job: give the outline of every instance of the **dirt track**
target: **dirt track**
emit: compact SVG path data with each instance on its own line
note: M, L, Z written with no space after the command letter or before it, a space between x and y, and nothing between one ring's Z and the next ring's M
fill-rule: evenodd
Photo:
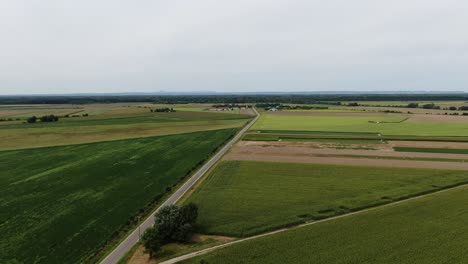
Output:
M388 149L374 150L366 150L319 148L310 147L310 142L303 143L291 142L260 142L250 141L248 142L239 142L224 159L230 160L250 160L267 161L292 162L322 164L333 164L350 165L373 166L403 167L445 169L468 170L468 159L468 155L454 154L424 153L398 152L394 152ZM430 158L466 159L467 162L425 161L386 159L384 157ZM337 155L349 155L372 156L377 158L357 157L337 157Z

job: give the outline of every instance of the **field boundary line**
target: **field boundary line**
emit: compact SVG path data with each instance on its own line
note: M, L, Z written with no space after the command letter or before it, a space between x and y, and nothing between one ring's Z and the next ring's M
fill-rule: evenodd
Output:
M352 212L319 220L307 222L305 223L268 232L237 240L223 244L201 250L170 259L162 262L159 264L172 264L214 251L218 249L224 248L239 243L263 237L272 235L283 232L321 223L335 220L359 214L382 208L393 206L402 203L422 198L433 195L438 194L460 188L467 187L468 183L464 182L462 184L442 189L436 191L415 196L380 205L375 206L360 210Z
M169 205L176 204L193 185L208 171L215 163L221 159L224 155L255 123L259 119L260 115L256 109L253 106L252 108L256 114L255 118L248 123L212 157L177 189L174 193L155 210L140 224L117 245L100 263L103 264L113 264L118 263L121 258L140 240L140 236L149 228L152 227L155 220L154 215L163 207Z

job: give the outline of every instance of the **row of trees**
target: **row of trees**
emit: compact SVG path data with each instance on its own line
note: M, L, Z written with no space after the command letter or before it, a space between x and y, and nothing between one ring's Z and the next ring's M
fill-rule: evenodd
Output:
M142 237L142 241L146 252L150 255L151 259L159 253L162 245L173 242L185 242L189 241L193 231L194 225L198 216L198 208L195 204L191 203L180 207L173 205L162 207L155 215L155 222L154 226L145 231Z
M39 119L42 122L57 122L59 119L59 117L54 115L45 115L39 118L38 118L35 116L33 116L26 119L27 123L36 123Z
M464 101L468 100L468 94L458 93L436 94L378 94L366 93L348 94L344 93L316 94L307 93L275 94L266 94L237 94L231 95L227 94L191 95L118 95L60 96L8 96L0 97L0 104L77 104L100 103L137 102L145 102L161 104L200 103L224 103L228 104L259 103L267 103L271 102L289 104L319 104L323 103L332 104L345 101L351 102L366 101L447 101L451 100Z
M326 106L320 106L300 105L293 105L295 106L281 104L277 103L258 103L257 102L256 107L266 109L270 109L275 108L281 110L281 109L296 110L302 110L321 109L327 109L330 107Z
M176 110L172 108L158 108L154 109L150 109L151 112L176 112Z
M420 107L424 109L441 109L441 107L433 103L424 104L421 106L417 103L410 103L406 106L409 108L418 108ZM451 106L447 108L444 108L444 110L449 110L454 111L458 110L461 111L466 111L468 110L468 106L461 106L459 107Z

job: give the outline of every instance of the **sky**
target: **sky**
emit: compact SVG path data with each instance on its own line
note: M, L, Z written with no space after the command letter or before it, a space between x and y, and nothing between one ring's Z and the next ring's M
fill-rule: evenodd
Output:
M0 94L87 93L136 92L187 92L202 91L225 92L352 91L468 91L468 1L460 0L352 0L238 0L234 1L222 0L140 0L136 1L102 0L1 0L0 5Z

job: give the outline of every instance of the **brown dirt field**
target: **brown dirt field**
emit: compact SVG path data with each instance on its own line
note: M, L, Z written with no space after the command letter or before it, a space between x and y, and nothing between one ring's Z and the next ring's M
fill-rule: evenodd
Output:
M148 254L144 253L144 247L140 245L135 251L132 255L127 262L127 264L154 264L158 263L158 261L153 259L150 259ZM209 239L213 239L220 242L225 243L235 240L236 239L232 237L222 236L208 235L198 234L194 234L191 240L194 242L201 242L205 241Z
M441 148L460 149L468 149L468 143L464 142L444 142L424 141L388 141L388 144L392 146L393 147L407 147L428 148Z
M144 253L144 248L143 246L139 246L135 251L130 258L127 263L130 264L154 264L158 263L156 261L149 258L149 255Z
M468 170L468 162L421 161L405 160L385 159L385 157L431 158L462 159L468 159L468 155L462 154L417 153L405 152L395 152L387 149L375 150L332 149L324 149L308 147L310 142L302 143L292 142L273 142L269 143L250 141L248 142L239 142L225 158L228 160L252 160L267 161L290 162L325 164L357 165L366 166L412 167L415 168L423 168ZM375 159L358 157L326 157L326 155L351 155L372 156L379 157Z
M213 239L224 243L229 242L235 240L235 238L226 236L209 235L199 234L194 234L192 238L192 241L197 242L201 242L205 241L209 239Z
M324 142L316 141L318 142L308 141L303 142L285 141L241 141L236 145L243 147L250 146L273 147L289 147L304 148L327 149L365 149L382 150L393 151L392 147L388 144L378 143L351 143L329 142Z
M441 115L411 115L411 117L405 122L420 123L424 122L435 123L468 123L468 116L461 116Z

